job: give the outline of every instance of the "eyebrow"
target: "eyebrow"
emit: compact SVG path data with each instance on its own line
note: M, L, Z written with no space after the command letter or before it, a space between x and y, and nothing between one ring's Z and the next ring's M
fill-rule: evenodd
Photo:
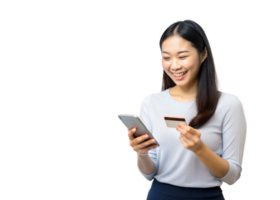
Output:
M186 50L182 51L180 51L176 54L178 54L186 52L190 52ZM170 54L168 52L162 51L162 53L165 53Z

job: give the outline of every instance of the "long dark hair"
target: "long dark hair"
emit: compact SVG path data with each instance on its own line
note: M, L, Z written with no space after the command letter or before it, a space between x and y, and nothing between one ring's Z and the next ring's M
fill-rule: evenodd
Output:
M197 114L191 121L188 125L196 129L204 125L212 116L215 112L221 93L217 88L217 84L218 82L213 58L211 48L205 33L201 27L195 22L191 20L187 20L183 21L179 21L172 24L165 30L160 39L160 48L162 52L162 44L165 39L176 34L189 41L193 47L197 49L198 54L203 53L205 46L207 50L207 56L201 65L200 69L197 76L198 76L197 94L196 98ZM166 74L163 69L163 76L162 91L163 91L176 85L174 81Z

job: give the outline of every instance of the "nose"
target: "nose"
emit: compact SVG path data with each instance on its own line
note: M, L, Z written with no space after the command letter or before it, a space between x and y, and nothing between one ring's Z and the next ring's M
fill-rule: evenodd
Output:
M181 67L177 59L173 59L173 61L171 67L172 70L176 71L180 69L181 69Z

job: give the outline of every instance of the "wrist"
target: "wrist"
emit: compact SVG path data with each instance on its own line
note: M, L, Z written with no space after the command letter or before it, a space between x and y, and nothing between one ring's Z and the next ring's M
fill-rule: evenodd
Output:
M146 158L148 155L149 157L148 153L143 154L137 153L137 156L141 158Z
M196 155L200 155L203 149L205 144L200 140L200 144L195 151L193 151Z

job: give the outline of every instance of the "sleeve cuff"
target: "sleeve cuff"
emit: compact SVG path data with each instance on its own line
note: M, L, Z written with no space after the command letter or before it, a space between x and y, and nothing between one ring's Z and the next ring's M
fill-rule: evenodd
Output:
M229 171L227 173L224 177L220 178L214 177L218 180L225 182L230 185L234 184L239 178L240 177L240 173L238 167L232 162L227 160L229 164Z
M151 174L146 174L141 171L137 165L137 167L140 172L147 180L151 181L153 179L157 169L157 166L155 162L154 162L156 167L155 171Z

